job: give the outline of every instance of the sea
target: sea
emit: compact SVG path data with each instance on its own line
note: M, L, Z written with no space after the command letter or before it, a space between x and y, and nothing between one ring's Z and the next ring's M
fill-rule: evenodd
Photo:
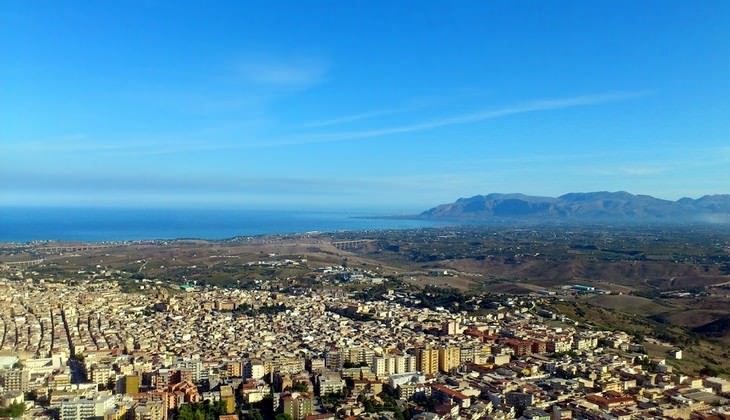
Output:
M445 223L417 219L389 218L374 213L272 210L274 211L254 210L168 209L67 208L0 207L0 242L59 241L72 241L95 242L190 238L215 240L243 236L349 231L407 229L444 226Z

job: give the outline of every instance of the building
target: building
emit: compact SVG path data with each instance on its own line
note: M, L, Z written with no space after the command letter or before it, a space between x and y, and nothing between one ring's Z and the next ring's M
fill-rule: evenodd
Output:
M547 342L543 341L535 340L533 340L531 344L531 352L534 354L544 353L547 352Z
M585 350L593 349L597 347L598 343L597 338L588 336L581 336L579 337L575 337L573 341L573 348L580 351Z
M371 371L379 377L383 377L392 374L391 368L395 363L391 362L392 356L386 356L384 357L374 357L371 366Z
M319 395L338 394L344 393L344 391L346 384L338 372L334 372L328 371L321 374L317 376L317 382L319 390Z
M440 371L445 372L449 372L458 368L460 364L461 351L459 347L449 346L438 350L438 367Z
M178 360L175 366L180 371L190 372L192 382L197 383L206 378L203 368L201 359L182 359Z
M334 370L341 370L344 364L344 359L341 352L333 350L326 352L325 357L325 365L327 369Z
M353 347L346 350L345 362L348 362L354 365L370 365L373 359L374 351L368 348L362 347Z
M243 372L242 363L239 361L228 361L226 364L226 371L229 377L241 377L243 376Z
M134 397L137 402L134 412L135 412L134 420L167 420L167 402L164 394L150 393L144 393Z
M262 379L266 374L266 369L262 361L256 360L247 360L243 367L243 376L245 380L252 379Z
M510 363L511 358L510 354L504 353L502 354L496 354L492 356L493 362L494 364L498 366L505 365Z
M416 396L431 396L431 387L424 383L405 383L398 385L396 390L399 398L408 400Z
M284 414L289 414L294 420L301 420L313 413L313 401L310 395L307 393L292 392L294 393L286 393L281 396L281 403L280 405Z
M406 373L416 372L418 370L416 361L416 357L412 355L407 354L402 356L396 356L402 360L402 365L397 360L396 365L398 366L402 366L402 370L398 367L396 371L397 374Z
M92 418L103 418L107 413L116 411L115 406L117 401L110 391L98 392L94 397L76 397L65 400L60 404L59 413L60 420L86 420Z
M511 348L515 356L521 357L532 353L532 342L526 340L514 339L504 340L504 344L508 347Z
M263 400L267 396L269 395L269 387L265 386L263 382L254 380L249 380L241 385L241 391L242 397L246 404L251 404L256 403ZM278 404L278 399L275 399L274 402Z
M22 369L7 369L0 371L0 386L4 392L14 392L12 391L27 392L29 389L29 382L30 376L29 371Z
M169 386L174 384L178 382L179 377L177 374L177 372L169 369L158 369L151 374L150 379L152 387L157 390L160 391L166 390Z
M94 401L92 400L78 398L62 402L59 410L60 420L84 420L90 418L94 418L96 415L96 409Z
M442 323L441 330L442 335L455 335L458 333L459 329L459 322L454 320L447 320Z
M571 349L571 341L567 339L563 338L555 338L547 342L546 350L551 353L560 353L569 352Z
M461 392L452 389L445 386L441 384L431 384L432 396L444 402L452 402L457 404L463 408L468 408L471 404L471 398Z
M439 351L436 349L427 348L423 349L416 349L416 364L419 371L425 374L434 374L438 372L439 364Z
M135 394L139 393L140 385L140 376L136 375L124 375L124 394Z
M535 398L533 393L527 392L514 391L505 393L505 401L506 405L514 407L520 407L524 408L533 405Z
M325 370L326 365L324 359L319 359L313 358L308 361L308 367L309 371L313 373L317 373L322 371Z
M703 385L712 389L716 393L720 394L721 393L726 393L730 392L730 381L717 377L708 377L703 379Z
M225 404L226 410L226 414L231 414L235 412L236 408L236 404L234 392L232 386L228 385L220 386L220 398Z
M595 404L603 410L609 410L634 405L636 401L631 396L623 395L619 393L611 391L607 391L602 394L591 394L586 397L586 401Z
M470 345L466 346L462 346L460 349L460 363L475 363L479 364L485 362L484 351L484 347L481 345Z
M116 374L110 365L106 364L96 364L91 367L89 374L89 378L91 382L105 386L111 381L116 381Z

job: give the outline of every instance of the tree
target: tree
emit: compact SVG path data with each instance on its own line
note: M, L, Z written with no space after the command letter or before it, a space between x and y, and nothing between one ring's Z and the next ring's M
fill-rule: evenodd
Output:
M248 413L247 418L250 420L264 420L264 418L260 410L256 409L255 409L253 410L252 410Z
M291 391L296 392L306 392L308 391L308 387L306 383L302 382L299 382L297 383L291 387Z
M352 368L366 367L369 365L365 362L353 362L347 361L343 363L343 368L347 369Z
M706 365L699 371L699 375L706 376L718 376L719 372L716 368Z
M274 410L274 406L273 397L270 395L266 395L262 400L258 402L251 405L251 409L257 410L265 419L270 419L275 417Z
M183 404L178 411L178 419L181 420L194 420L193 414L193 410L189 404Z
M293 420L292 416L286 413L276 414L275 420Z
M225 414L226 410L225 402L221 401L218 401L212 404L207 400L201 403L193 404L183 404L178 410L177 420L213 420L218 419L219 416Z
M0 417L6 417L15 418L22 417L25 411L25 403L14 403L4 408L0 408Z

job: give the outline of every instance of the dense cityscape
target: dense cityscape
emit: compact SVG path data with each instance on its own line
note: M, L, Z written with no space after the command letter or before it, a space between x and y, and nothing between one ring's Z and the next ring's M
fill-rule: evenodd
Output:
M465 300L438 302L438 288L409 289L396 279L371 270L313 264L305 258L283 258L271 253L267 259L238 264L275 267L310 266L319 283L313 287L278 287L268 281L255 281L244 287L221 287L132 277L132 287L121 288L130 273L97 264L78 271L71 281L41 273L53 260L92 251L105 252L107 247L42 248L46 257L28 264L7 263L0 281L0 389L7 416L16 417L21 406L24 418L165 420L194 418L241 419L275 418L310 419L359 418L382 419L591 419L686 418L709 419L728 414L730 382L711 371L688 375L672 365L683 358L682 347L667 347L663 354L646 354L645 343L660 340L640 337L621 330L602 330L554 311L554 305L582 293L606 293L591 286L575 285L531 294L472 294ZM333 242L340 247L359 245L362 241Z

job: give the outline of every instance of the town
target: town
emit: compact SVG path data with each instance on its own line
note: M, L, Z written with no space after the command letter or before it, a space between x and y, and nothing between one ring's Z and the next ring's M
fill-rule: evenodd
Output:
M422 305L418 295L389 288L387 279L379 278L377 292L364 297L337 287L287 290L248 289L150 283L144 293L125 293L115 278L89 279L73 283L57 282L14 271L0 282L0 387L4 416L40 419L139 419L151 420L204 418L233 419L324 419L347 418L384 419L545 419L727 418L730 411L730 381L713 375L686 375L674 369L670 361L682 358L682 350L676 347L661 357L649 357L641 343L627 332L600 330L551 312L548 295L503 296L480 300L483 309L478 312Z

